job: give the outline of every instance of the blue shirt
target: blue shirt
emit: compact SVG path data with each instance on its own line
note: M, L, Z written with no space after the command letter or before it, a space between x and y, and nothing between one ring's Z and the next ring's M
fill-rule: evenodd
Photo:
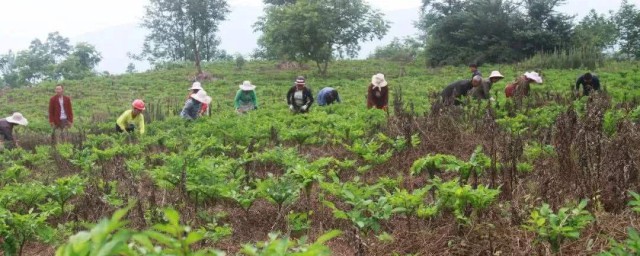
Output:
M181 117L187 120L194 120L198 118L198 114L202 106L202 103L192 98L189 98L185 104L180 114Z
M321 106L327 105L327 96L331 94L329 93L336 90L335 89L331 87L326 87L319 91L317 98L318 104ZM336 100L337 102L341 102L339 95L338 95Z

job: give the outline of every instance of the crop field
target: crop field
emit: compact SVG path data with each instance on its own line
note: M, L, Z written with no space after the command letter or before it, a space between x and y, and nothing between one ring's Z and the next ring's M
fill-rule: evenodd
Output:
M76 120L67 141L52 143L46 108L56 84L46 82L35 87L0 91L0 113L6 116L18 110L29 119L29 126L16 129L21 148L0 153L0 244L5 255L465 255L637 255L640 251L640 194L640 109L640 62L611 62L595 71L604 87L603 93L577 99L571 90L577 77L587 70L541 70L544 84L532 85L532 95L520 102L504 98L504 86L526 71L518 66L480 66L483 75L498 69L506 78L493 86L494 101L467 101L463 107L444 107L435 96L449 83L471 77L467 67L424 68L421 63L402 65L392 62L371 60L363 61L339 61L332 64L327 77L318 77L313 68L278 69L276 62L249 62L240 70L231 62L204 65L213 78L202 85L213 99L210 114L190 123L177 116L185 101L193 70L191 66L165 66L155 71L64 82L66 95L71 96ZM337 89L343 102L322 108L314 104L308 114L291 115L284 96L297 75L304 75L314 94L326 85ZM136 97L147 101L145 136L120 134L113 131L115 120ZM390 112L366 109L366 89L373 74L385 73L390 89ZM233 111L233 97L244 79L256 84L259 109L242 116Z

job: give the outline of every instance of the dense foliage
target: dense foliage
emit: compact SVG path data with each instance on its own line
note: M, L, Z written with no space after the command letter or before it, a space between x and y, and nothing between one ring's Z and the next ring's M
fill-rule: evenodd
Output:
M593 54L600 53L617 44L620 54L627 58L637 58L639 37L637 32L640 25L640 12L635 5L624 0L617 13L598 14L593 10L583 17L581 21L574 23L573 17L557 12L556 8L564 4L565 0L540 0L514 1L474 0L470 1L452 0L423 0L422 14L418 26L426 43L427 64L434 66L475 62L486 63L507 63L519 61L542 51L548 52L587 49ZM579 68L581 63L579 63L575 68Z

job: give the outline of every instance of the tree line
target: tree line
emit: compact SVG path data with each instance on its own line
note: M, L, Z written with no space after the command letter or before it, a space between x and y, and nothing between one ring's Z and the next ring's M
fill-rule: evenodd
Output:
M401 41L397 39L385 46L380 47L369 57L396 60L407 62L424 55L427 65L434 66L470 63L510 63L520 61L541 52L587 49L595 54L612 53L614 57L626 59L640 59L640 10L628 0L624 0L617 11L601 15L593 9L578 22L574 22L575 17L556 11L566 0L423 0L419 19L415 24L421 35ZM251 57L257 59L304 62L315 62L319 74L326 74L330 62L340 58L356 58L362 42L383 39L390 27L382 12L372 7L365 0L263 0L265 7L263 14L254 25L253 29L261 34L258 40L258 47ZM202 74L201 61L230 60L234 58L218 48L220 40L216 35L220 22L224 21L230 10L226 0L149 0L141 25L150 32L145 38L142 53L129 55L132 59L146 60L155 65L168 62L192 62L198 74ZM50 34L45 42L36 39L31 42L28 50L0 55L0 85L19 86L37 83L44 80L78 79L94 74L93 70L102 57L93 46L82 42L71 48L68 39L56 32ZM136 68L130 64L127 70L133 72Z
M417 25L421 34L415 38L409 38L402 41L396 40L390 44L379 48L370 56L374 58L408 58L407 54L420 49L424 55L428 66L453 65L472 63L511 63L521 61L542 52L590 52L594 54L607 53L611 56L620 59L640 59L640 12L635 5L624 0L618 10L600 14L595 10L591 10L578 23L574 22L575 17L558 12L557 8L566 3L565 0L434 0L423 0Z
M28 49L16 52L9 51L8 53L0 55L0 87L4 86L15 87L35 84L47 80L80 79L93 75L95 66L99 63L102 58L101 54L97 51L93 45L83 42L78 43L74 46L70 45L69 38L64 37L57 32L53 32L48 34L47 38L44 42L39 39L32 40Z

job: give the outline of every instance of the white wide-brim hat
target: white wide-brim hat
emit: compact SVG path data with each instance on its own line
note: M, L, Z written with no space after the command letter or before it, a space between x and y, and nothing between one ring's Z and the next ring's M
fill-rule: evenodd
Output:
M255 89L257 87L254 85L250 83L252 82L248 81L244 81L243 84L239 85L239 88L244 91L251 91Z
M388 83L387 82L385 79L384 75L380 73L376 74L377 75L372 76L372 80L371 82L374 86L375 87L383 87L387 86Z
M5 118L7 122L25 126L28 124L28 120L26 118L25 119L21 113L15 112L12 116Z
M202 87L200 82L194 82L189 90L203 90L203 87Z
M504 78L504 76L498 71L492 71L489 77L490 78L495 78L493 77L500 78Z
M536 72L527 72L523 75L526 77L536 82L537 83L542 83L543 81L541 76Z
M209 104L211 103L212 99L212 98L207 95L206 91L202 90L201 90L194 94L191 94L191 98L192 98L202 103Z

